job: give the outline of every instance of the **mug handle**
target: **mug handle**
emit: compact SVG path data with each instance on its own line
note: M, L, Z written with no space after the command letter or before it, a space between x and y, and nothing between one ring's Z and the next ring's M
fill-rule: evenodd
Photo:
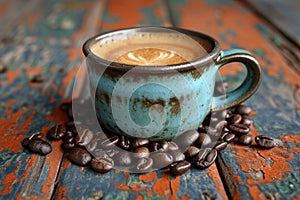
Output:
M222 51L216 62L216 66L219 69L225 65L232 62L239 62L245 65L245 70L246 68L247 73L246 77L240 86L232 91L231 91L226 94L215 97L213 97L212 104L212 111L216 111L221 110L237 105L241 103L253 95L258 88L261 82L262 78L262 74L260 66L258 62L252 55L250 52L240 49L231 49Z

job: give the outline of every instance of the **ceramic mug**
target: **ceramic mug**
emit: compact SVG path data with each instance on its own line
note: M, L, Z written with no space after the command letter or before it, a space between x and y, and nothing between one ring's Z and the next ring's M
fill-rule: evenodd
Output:
M217 41L211 37L202 33L184 29L176 28L148 27L138 27L113 31L95 36L87 40L83 46L83 51L86 58L91 94L96 114L101 127L105 131L127 136L148 138L152 141L171 140L177 135L192 129L197 129L209 112L225 109L241 103L255 93L262 79L261 69L256 59L247 51L240 49L221 50ZM180 63L170 64L147 64L124 63L108 58L119 52L123 48L140 47L157 45L172 52L172 47L183 45L191 54L196 52L194 45L199 45L199 50L203 49L206 53L189 58L189 52L184 51L188 58ZM218 70L225 65L232 62L238 62L243 64L247 73L246 77L240 86L224 95L214 97L213 93ZM153 60L168 58L165 54L161 53ZM145 60L143 55L131 58ZM118 42L126 45L122 48L117 46ZM148 53L153 57L156 53ZM145 38L139 40L136 36Z

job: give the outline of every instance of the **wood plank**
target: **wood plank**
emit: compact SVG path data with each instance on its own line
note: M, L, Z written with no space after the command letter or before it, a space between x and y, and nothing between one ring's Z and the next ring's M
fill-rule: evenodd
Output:
M254 0L252 1L246 1L250 4L263 16L269 21L277 27L292 40L300 46L300 24L299 20L300 16L299 12L300 8L300 3L299 1L289 0L281 1L283 0L274 0L270 1L266 0Z
M85 199L90 198L96 195L103 195L103 199L155 199L159 198L172 199L204 199L209 195L218 199L228 199L215 164L206 170L199 170L193 169L183 175L175 177L166 172L161 171L157 171L145 174L130 174L125 171L114 170L105 174L94 173L89 167L79 167L71 163L64 158L57 189L53 199L76 199L80 198ZM100 31L105 31L128 27L146 25L166 25L171 24L165 5L162 1L150 0L137 1L135 5L127 5L127 1L114 0L108 1L108 7L103 18L101 29Z
M247 148L236 145L233 145L226 149L219 158L218 166L223 173L227 188L228 193L230 198L239 199L296 199L300 197L299 184L299 168L300 164L299 153L299 145L300 141L299 134L300 127L299 116L300 106L299 97L300 95L299 90L300 76L290 68L288 62L271 42L268 34L275 34L278 39L284 40L281 35L273 31L258 17L252 12L238 2L228 0L220 1L185 1L175 0L171 3L173 13L180 13L180 15L175 14L177 26L193 29L205 32L213 36L220 41L221 47L224 49L237 47L246 49L250 51L258 58L263 70L263 81L261 86L255 95L246 102L254 108L256 115L253 117L256 129L252 131L253 136L263 134L271 136L282 141L283 145L270 150L263 150L259 149L254 146ZM232 75L232 69L223 70L224 79L235 81L234 76L240 76L241 73L237 71L236 75Z
M78 39L81 35L79 30L91 34L89 25L82 28L81 22L86 15L87 8L92 11L91 7L96 7L100 3L86 2L62 3L58 1L39 2L35 1L22 2L16 1L1 1L1 26L0 52L1 58L1 65L7 65L7 71L0 74L0 112L1 135L0 146L0 160L1 166L0 189L1 199L50 199L55 188L56 180L63 154L60 142L52 142L53 152L45 157L30 153L21 147L21 140L35 132L40 130L44 135L53 124L66 122L67 118L57 107L63 101L70 98L74 77L76 73L75 65L81 57L78 53L81 47L73 43L70 39ZM34 74L42 74L45 78L44 83L33 83L29 81Z

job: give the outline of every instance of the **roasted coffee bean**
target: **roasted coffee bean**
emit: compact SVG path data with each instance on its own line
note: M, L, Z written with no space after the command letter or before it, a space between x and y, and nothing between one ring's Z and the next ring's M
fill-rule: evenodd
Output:
M169 141L168 144L168 151L178 150L179 149L178 145L174 142L173 141Z
M210 136L209 135L209 134L204 133L200 133L198 139L197 144L195 144L199 147L205 147L209 145L209 143L210 145L212 141Z
M130 149L130 141L127 137L123 136L120 136L118 142L118 146L123 149L126 150Z
M143 173L148 172L150 171L153 165L153 159L144 157L143 158L139 158L137 162L136 167L137 172Z
M149 147L150 151L150 152L154 152L159 151L163 152L164 150L163 146L159 143L158 142L155 142L151 143Z
M59 140L63 138L65 133L66 133L67 130L65 125L58 125L54 126L48 130L47 134L50 139L55 140Z
M168 145L170 144L166 141L164 140L160 142L160 144L164 150L165 151L169 150L168 149Z
M170 153L173 158L173 162L177 162L182 161L186 159L185 155L179 150L173 150L175 151L171 151L167 152Z
M131 144L131 148L135 149L143 146L147 146L149 143L149 139L145 138L137 138L133 140Z
M214 149L216 149L218 151L224 150L227 146L227 142L223 141L220 141L216 142L216 143L214 147Z
M68 121L65 125L68 131L72 132L74 135L75 136L76 136L78 132L76 128L75 122L73 121Z
M109 149L115 147L119 139L119 137L117 136L112 136L108 138L101 141L101 147L105 149Z
M238 138L238 143L241 145L251 145L252 141L252 136L250 135L243 135Z
M193 158L193 164L196 168L200 168L201 169L206 168L213 164L217 156L217 150L215 149L201 149L199 153Z
M221 120L223 121L219 121L216 125L215 128L217 131L218 132L224 131L222 130L227 126L228 122L224 120Z
M76 145L81 146L85 146L89 144L92 140L93 138L93 134L94 134L91 130L87 129L84 129L80 130L80 131L76 137L75 141Z
M71 138L75 138L76 134L75 134L71 131L67 130L64 136L63 140L65 141L70 139Z
M256 144L261 148L268 149L275 147L275 143L274 139L268 136L262 135L258 135L260 136L256 136L255 139Z
M108 156L112 158L113 157L120 152L118 149L112 148L111 149L107 149L105 150Z
M200 149L194 146L189 146L185 152L185 156L186 154L187 158L191 158L198 154L200 150Z
M196 140L197 140L199 136L199 132L196 130L191 130L187 131L175 138L174 141L178 145L181 150L185 151L187 147L193 145Z
M233 132L234 134L239 135L244 135L249 133L250 129L247 125L243 124L233 124L229 126L229 130Z
M222 134L221 132L219 140L224 140L224 139L229 133L229 131L222 131ZM233 136L235 136L234 133Z
M229 133L224 137L224 141L228 142L229 143L235 140L235 136L236 138L235 134L231 133Z
M188 171L191 167L191 166L190 162L186 161L182 161L180 162L172 163L170 166L170 173L174 175L180 175Z
M74 147L76 148L71 148L67 153L67 158L72 162L80 166L84 166L88 164L92 159L92 157L89 152L82 148Z
M243 117L239 114L232 114L227 120L228 123L231 124L237 124L241 122L242 118Z
M241 104L235 107L235 111L234 112L239 114L242 115L248 115L250 114L252 110L251 107L250 107L247 105Z
M21 143L23 147L27 147L30 141L31 140L27 137L23 139Z
M248 127L252 127L251 126L253 122L249 116L245 115L244 116L243 114L241 123L247 125Z
M149 157L150 153L149 149L146 147L140 147L138 148L133 151L134 153L134 157L138 158Z
M111 157L106 153L107 152L102 149L93 149L95 150L91 152L90 150L90 152L93 156L94 157L97 159Z
M70 102L65 102L61 104L59 105L61 106L59 106L62 111L67 112L68 110L68 108L69 110L71 106L72 108L72 103Z
M97 172L104 173L105 173L113 169L114 165L114 163L113 159L112 159L108 157L103 157L101 158L97 158L99 159L94 158L92 159L91 164L90 163L92 169Z
M120 152L113 156L113 159L116 164L116 165L121 166L127 166L131 165L132 161L131 154L129 152L125 151L120 151Z
M45 155L49 154L52 150L52 149L51 145L47 142L41 139L30 139L27 145L27 146L31 152L37 153L41 155Z
M160 152L156 152L158 153L153 153L151 156L151 158L153 159L154 165L153 163L154 168L160 169L167 166L173 162L173 157L168 153Z
M65 141L63 144L63 148L66 150L68 150L75 147L75 143L73 142Z

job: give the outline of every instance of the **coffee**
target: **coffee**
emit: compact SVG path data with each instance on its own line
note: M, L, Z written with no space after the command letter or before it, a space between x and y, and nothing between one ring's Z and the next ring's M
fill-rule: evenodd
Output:
M114 37L110 37L99 39L91 48L92 52L96 55L104 59L115 62L125 64L139 66L156 66L180 64L195 60L204 56L209 51L201 41L192 38L182 33L170 32L165 33L151 32L138 32L124 35L114 35Z

